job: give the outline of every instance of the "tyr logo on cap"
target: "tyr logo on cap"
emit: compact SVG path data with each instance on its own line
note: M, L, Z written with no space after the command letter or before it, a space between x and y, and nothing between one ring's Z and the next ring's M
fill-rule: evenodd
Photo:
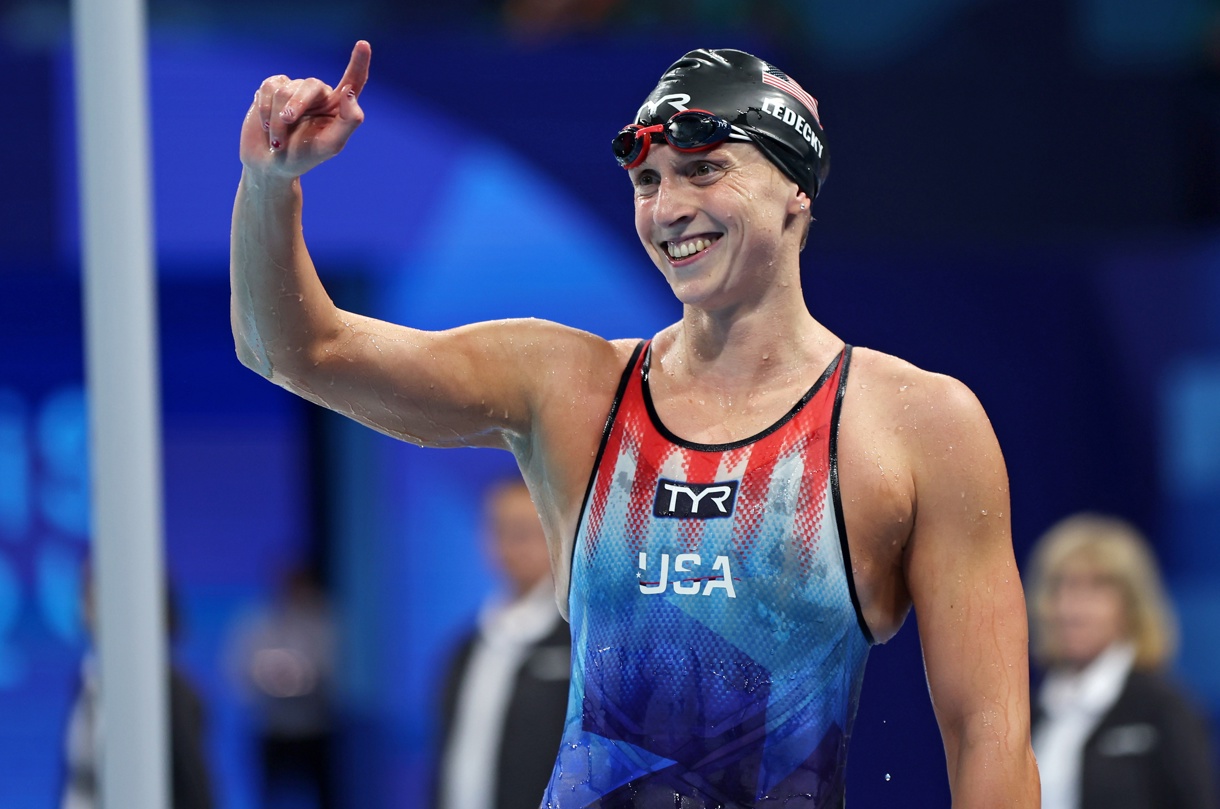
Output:
M677 112L687 111L691 96L687 93L674 93L665 95L653 101L646 101L637 112L637 121L651 120L656 117L660 106L667 103Z

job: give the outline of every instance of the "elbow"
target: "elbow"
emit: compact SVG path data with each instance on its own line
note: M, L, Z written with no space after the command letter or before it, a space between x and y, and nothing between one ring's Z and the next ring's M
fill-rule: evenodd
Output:
M234 330L236 356L242 365L279 386L310 399L315 400L310 392L315 388L320 375L325 372L326 360L330 352L324 348L312 346L289 351L274 344L268 346L254 333Z
M247 368L257 373L265 378L270 379L274 373L271 365L264 355L260 356L251 351L239 341L236 346L236 354L240 363Z
M242 365L267 379L271 379L273 372L273 368L267 353L266 348L256 331L245 330L237 328L236 323L233 332L236 354Z
M261 320L255 318L249 309L244 310L234 306L231 316L231 328L237 358L242 365L278 385L300 394L313 389L320 376L326 373L334 348L335 341L316 330L307 328L285 329L285 324L274 317L275 313Z

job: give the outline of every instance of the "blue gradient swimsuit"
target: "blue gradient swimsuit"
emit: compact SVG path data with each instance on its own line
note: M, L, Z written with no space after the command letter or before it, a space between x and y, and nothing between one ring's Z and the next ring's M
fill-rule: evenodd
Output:
M586 496L574 548L569 599L573 643L571 688L563 741L542 805L548 809L623 808L842 807L847 748L870 641L852 583L838 487L835 449L839 414L850 358L850 347L834 360L816 384L778 423L750 439L717 446L691 444L671 434L657 418L648 390L648 344L640 344L623 376Z

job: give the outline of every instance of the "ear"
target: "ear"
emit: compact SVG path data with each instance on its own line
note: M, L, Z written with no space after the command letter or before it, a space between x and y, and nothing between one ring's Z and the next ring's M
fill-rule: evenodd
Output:
M791 215L810 215L811 201L807 194L795 186L795 192L790 198L787 212Z

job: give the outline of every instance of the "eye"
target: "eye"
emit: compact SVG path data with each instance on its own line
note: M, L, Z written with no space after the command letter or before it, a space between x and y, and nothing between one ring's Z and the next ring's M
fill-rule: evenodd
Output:
M688 173L691 178L697 181L710 181L718 177L722 170L722 167L710 161L696 161L691 164Z
M637 195L643 196L647 196L654 193L659 182L659 177L655 171L645 170L631 176L632 182Z

